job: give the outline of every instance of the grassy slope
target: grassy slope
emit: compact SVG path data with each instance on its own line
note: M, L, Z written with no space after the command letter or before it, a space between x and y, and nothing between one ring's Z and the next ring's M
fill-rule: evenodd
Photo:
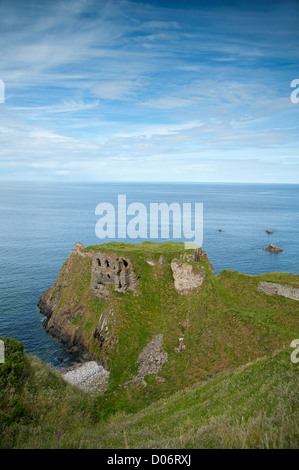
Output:
M209 380L179 392L168 398L162 399L135 413L128 414L119 412L105 420L97 420L96 403L92 397L83 394L77 389L65 383L57 373L33 357L27 356L20 358L21 367L17 389L6 380L6 386L1 388L2 399L4 390L19 401L19 414L9 421L2 418L7 412L7 407L0 416L1 448L126 448L179 448L298 448L299 443L298 366L290 361L290 349L276 353L269 358L260 359L232 371L218 374ZM0 366L0 376L4 385L4 375Z
M123 294L112 291L109 300L96 299L90 291L90 260L76 255L71 256L64 265L55 284L49 291L49 295L55 297L66 316L76 315L69 323L74 333L80 328L92 350L103 356L111 371L111 388L103 397L91 398L66 384L56 374L34 358L24 358L25 379L23 392L5 387L4 401L11 404L1 415L6 428L2 435L2 446L39 447L123 447L125 433L130 447L234 447L282 447L295 446L296 427L294 390L298 385L296 365L290 363L289 352L272 356L275 351L289 346L291 340L299 336L298 302L278 296L272 297L257 290L257 283L264 280L299 286L299 276L281 273L269 273L259 276L248 276L232 271L223 271L216 277L210 270L207 258L197 264L206 271L207 277L201 289L187 296L179 295L174 289L170 261L186 251L179 243L132 245L113 243L87 248L121 253L133 260L135 272L140 276L136 293ZM163 333L163 347L168 353L169 360L158 374L166 379L164 383L158 383L153 376L146 378L148 387L132 384L127 388L119 387L136 372L136 360L142 349L158 333ZM114 319L110 327L120 341L114 351L99 350L92 334L102 312L114 309ZM181 335L185 337L186 350L176 354L174 350ZM168 262L151 267L145 259L157 261L162 254ZM269 359L232 372L241 366L266 355ZM187 319L190 323L188 328L181 326ZM63 436L56 437L59 430Z
M208 258L193 264L204 268L207 274L206 280L200 290L187 296L180 295L174 289L172 271L170 267L171 260L186 252L180 243L157 244L147 242L140 244L111 243L87 248L86 250L114 251L133 260L134 270L140 277L137 286L138 295L132 292L124 294L112 291L109 300L96 299L90 292L90 260L76 255L70 257L58 277L58 285L67 282L67 288L53 287L49 295L58 295L60 306L70 312L75 305L80 315L70 323L74 333L80 327L92 351L103 357L111 372L111 390L98 400L99 419L120 409L129 412L143 407L162 397L167 397L179 390L212 376L221 371L232 369L264 355L268 355L290 343L299 333L298 302L282 297L270 297L256 289L258 282L265 279L299 286L299 276L286 274L270 273L260 276L249 276L232 271L223 271L216 277L209 269ZM136 359L141 351L157 333L163 333L163 348L168 352L168 361L158 374L166 379L164 383L158 383L153 376L146 378L149 387L133 384L125 389L119 385L129 380L136 371ZM113 321L109 327L120 341L114 351L100 350L92 334L102 312L110 310L114 311ZM181 335L185 338L186 350L176 354L174 350ZM167 262L160 266L158 260L162 254ZM147 259L157 261L156 267L148 265ZM189 323L188 329L181 326L187 319Z

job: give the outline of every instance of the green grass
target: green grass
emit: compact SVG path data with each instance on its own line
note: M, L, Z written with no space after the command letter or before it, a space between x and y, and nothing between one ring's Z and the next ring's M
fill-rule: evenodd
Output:
M149 407L137 413L126 415L121 413L108 420L101 433L104 439L104 447L124 446L122 431L125 431L128 443L132 448L252 448L298 447L298 370L297 365L291 363L289 351L284 351L268 359L259 360L240 368L233 372L221 373L203 384L194 386L167 399L160 400Z
M134 244L118 242L112 242L104 244L98 245L93 245L85 248L84 251L103 251L107 252L128 253L154 253L162 254L177 253L191 253L192 250L184 250L184 244L180 243L172 242L157 243L146 241L145 242Z
M52 369L33 356L23 354L23 345L15 340L5 339L6 349L5 363L0 365L0 376L6 383L6 387L0 389L0 411L0 448L26 447L30 448L55 447L58 440L58 431L63 432L67 429L70 434L74 437L81 427L86 429L90 424L92 400L78 389L66 384L58 372ZM13 363L13 368L18 371L18 379L17 386L11 383L11 373L7 374L7 369L11 367ZM18 357L11 353L10 345L13 341L18 349Z
M219 373L211 379L178 392L167 398L161 399L137 412L127 413L120 411L104 420L98 420L96 400L64 382L59 374L32 356L24 356L23 384L17 395L23 410L22 414L14 421L0 421L1 431L1 448L125 448L126 444L131 448L167 449L214 448L298 448L299 441L298 372L298 364L293 364L290 359L290 349L286 349L266 358L260 359L231 371Z
M4 341L5 347L5 362L0 364L0 389L1 393L0 408L0 423L9 424L18 420L24 414L24 409L20 399L20 394L22 390L24 377L24 348L22 344L13 339L0 338L0 340Z

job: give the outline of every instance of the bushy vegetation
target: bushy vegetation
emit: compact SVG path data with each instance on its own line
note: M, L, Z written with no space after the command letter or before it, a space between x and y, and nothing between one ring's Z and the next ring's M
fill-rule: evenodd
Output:
M20 394L24 385L24 348L21 343L13 339L0 338L1 341L4 341L5 349L5 362L0 364L0 391L1 395L0 406L0 424L9 424L13 422L17 422L23 415L24 409L20 399Z
M0 390L1 413L0 418L0 430L1 434L0 443L1 448L24 447L32 447L36 448L51 447L55 448L58 444L59 434L64 434L66 430L73 438L77 430L86 428L91 423L90 418L92 411L92 399L80 390L67 384L58 372L45 364L35 357L28 355L23 355L23 345L15 340L5 339L6 351L4 364L0 364L1 385L5 382L6 386ZM14 371L13 376L18 378L14 381L15 387L10 381L12 374L10 370Z

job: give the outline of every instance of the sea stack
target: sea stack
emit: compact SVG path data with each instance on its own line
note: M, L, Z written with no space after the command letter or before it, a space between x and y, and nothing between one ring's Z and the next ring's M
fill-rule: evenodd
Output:
M281 248L274 244L270 244L270 245L264 248L267 252L268 251L276 253L284 251Z

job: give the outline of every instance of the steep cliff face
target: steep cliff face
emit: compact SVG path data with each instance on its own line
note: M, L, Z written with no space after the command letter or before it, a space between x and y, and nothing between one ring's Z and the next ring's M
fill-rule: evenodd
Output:
M109 298L109 293L114 289L120 292L119 285L114 283L112 267L115 257L99 253L95 256L87 255L76 252L71 255L63 266L54 285L43 294L38 304L40 311L46 317L43 324L47 332L58 339L74 353L74 357L84 360L96 358L104 364L105 352L110 351L117 343L117 339L111 331L112 326L113 308L104 308L105 304L101 299ZM109 266L99 269L97 265L99 260L110 262ZM123 282L122 292L126 291L132 284Z
M67 260L53 286L42 295L38 305L41 312L45 315L44 326L47 332L57 338L69 348L73 348L80 359L96 358L106 364L108 355L112 352L118 342L115 329L113 301L115 292L123 294L130 292L136 297L141 295L138 285L138 281L142 276L142 265L138 275L134 270L132 259L124 254L111 251L105 251L105 244L95 249L86 249L82 243L76 243L75 248L71 250L72 255ZM202 284L206 276L205 269L213 268L204 252L200 250L187 254L182 252L182 246L170 252L172 260L167 260L164 256L160 255L157 261L146 259L145 251L142 264L146 263L155 268L151 273L151 289L155 289L155 280L159 272L168 271L170 266L173 277L171 288L185 295L199 288ZM191 262L196 263L194 259L204 261L205 265L193 267ZM90 324L91 335L86 333ZM139 287L144 282L141 278ZM96 323L95 318L99 317Z
M78 354L78 358L96 361L110 372L108 393L112 392L112 400L129 400L131 387L135 387L134 396L137 401L140 390L150 388L149 399L157 398L161 393L168 394L206 378L222 370L229 369L274 351L291 339L298 317L298 301L277 295L274 302L272 296L260 291L258 286L261 281L277 282L299 288L299 277L282 274L269 273L262 276L248 276L232 271L224 271L216 277L208 257L203 250L185 250L183 244L173 243L158 244L147 242L140 244L111 243L84 248L83 244L78 244L64 264L53 286L44 293L39 302L40 311L45 315L44 328Z
M101 309L101 303L97 304L94 298L107 299L113 290L124 294L128 291L134 291L137 279L130 259L119 256L115 253L107 253L100 251L85 251L83 243L76 243L76 250L71 250L72 255L66 262L53 286L42 295L38 305L41 312L45 315L44 326L47 332L57 338L69 348L72 348L79 358L85 359L97 357L101 361L99 354L103 349L110 352L117 343L117 339L111 331L111 320L113 316L113 309L103 310L93 331L91 340L85 336L87 316L92 315ZM76 285L78 280L78 275L81 286L77 290ZM97 307L96 312L90 306L90 302ZM85 295L81 296L82 291L86 291Z

